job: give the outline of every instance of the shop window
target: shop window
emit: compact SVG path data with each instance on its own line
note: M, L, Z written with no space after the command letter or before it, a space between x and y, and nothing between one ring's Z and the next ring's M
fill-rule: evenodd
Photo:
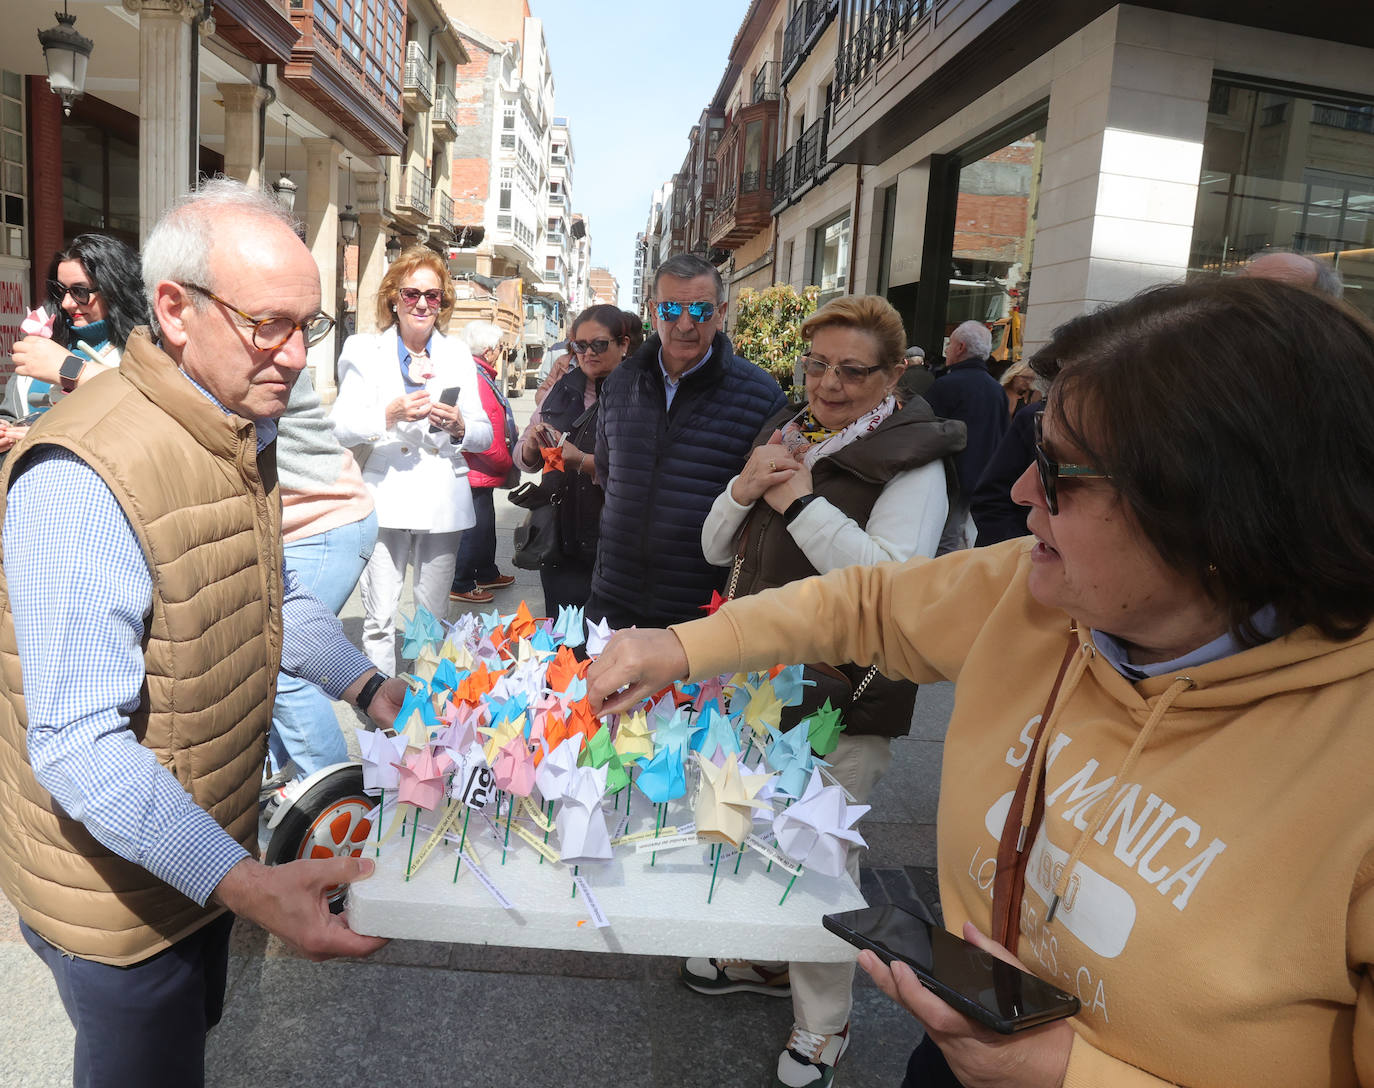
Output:
M0 255L24 258L27 254L27 204L24 123L23 80L18 74L4 70L0 75L0 231Z
M1216 80L1212 88L1190 256L1190 275L1237 272L1254 253L1273 248L1314 254L1334 263L1346 287L1345 300L1374 318L1374 103L1332 91L1331 97L1305 96L1231 80Z
M818 305L823 305L827 302L848 292L848 276L850 256L850 217L846 215L815 231L813 271L810 282L819 286L820 290Z

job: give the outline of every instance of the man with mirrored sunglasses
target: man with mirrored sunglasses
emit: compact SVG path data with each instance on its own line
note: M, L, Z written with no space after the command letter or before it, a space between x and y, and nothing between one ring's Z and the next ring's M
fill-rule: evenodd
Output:
M588 619L605 619L615 628L663 625L695 617L723 585L722 571L705 561L701 548L701 528L716 496L742 467L761 424L786 403L780 387L769 374L736 354L724 331L724 287L717 269L698 257L679 254L658 267L653 284L656 333L607 378L601 394L596 457L597 476L605 490L598 551L586 613Z

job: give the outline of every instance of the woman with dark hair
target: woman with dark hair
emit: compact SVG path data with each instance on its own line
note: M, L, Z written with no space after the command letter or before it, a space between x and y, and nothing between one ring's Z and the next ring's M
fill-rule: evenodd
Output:
M571 324L569 346L576 364L554 384L530 420L515 449L516 466L527 472L540 472L544 466L543 449L562 446L563 469L546 474L541 484L558 507L559 555L540 569L547 616L556 616L558 607L583 606L588 598L599 533L599 523L603 494L595 475L595 442L598 399L602 382L628 354L633 328L624 311L606 303L583 310Z
M1350 309L1288 284L1233 278L1161 288L1069 323L1035 357L1037 374L1054 378L1035 443L1036 459L1016 483L1013 497L1029 507L1030 537L923 561L850 568L729 603L713 616L666 631L620 632L589 672L589 696L600 713L620 711L675 680L808 660L852 660L913 681L954 680L958 686L945 744L937 836L941 900L946 923L980 948L1077 994L1083 1006L1075 1017L1000 1037L925 990L910 970L862 952L858 962L925 1027L925 1038L910 1062L907 1085L1356 1087L1374 1085L1374 737L1368 718L1374 680L1374 327Z
M378 333L350 335L339 359L339 391L331 416L338 441L348 447L367 447L362 474L376 504L378 532L375 546L361 576L360 589L364 607L363 650L383 674L395 675L395 614L400 601L407 566L414 564L414 602L442 620L446 617L460 534L476 523L464 453L485 451L492 443L493 429L482 407L477 370L463 340L439 332L452 313L455 298L447 262L431 249L415 246L398 255L383 278L376 301Z
M0 416L17 421L46 410L61 392L68 392L95 375L117 366L130 332L149 321L138 254L116 238L98 234L82 234L52 256L47 272L46 291L55 309L51 338L32 334L18 341L13 348L15 370L0 406ZM7 424L0 440L0 450L8 450L27 429Z

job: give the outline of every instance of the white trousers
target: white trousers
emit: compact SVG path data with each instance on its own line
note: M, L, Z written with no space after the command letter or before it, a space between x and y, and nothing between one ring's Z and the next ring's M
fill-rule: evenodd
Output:
M446 618L461 532L443 533L384 528L379 530L375 547L360 580L360 592L364 608L363 651L376 667L387 675L396 675L395 618L402 592L407 564L413 564L414 601L442 620Z
M852 987L856 964L852 961L835 963L790 963L789 970L795 1022L806 1030L820 1034L832 1034L840 1031L849 1020L852 1002ZM867 803L872 791L891 763L891 740L885 737L860 735L851 737L841 732L837 748L826 758L831 764L830 771L859 804ZM859 880L860 849L851 846L847 859L847 871L857 886ZM862 821L857 828L862 831Z

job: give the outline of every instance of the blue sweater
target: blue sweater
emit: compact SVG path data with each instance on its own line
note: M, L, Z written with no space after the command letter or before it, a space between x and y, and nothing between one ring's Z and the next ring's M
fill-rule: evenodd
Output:
M967 505L995 450L1008 428L1009 415L1005 393L1000 385L989 373L986 359L968 359L951 366L934 383L924 396L938 417L963 421L967 431L967 446L955 456L955 468L959 483L960 500Z
M601 392L596 451L598 475L605 492L597 557L586 615L591 619L606 618L613 627L661 626L701 616L700 609L723 584L724 570L707 563L701 551L701 528L715 498L741 469L762 424L787 402L775 379L735 353L725 334L717 332L707 364L681 381L669 413L659 361L660 339L656 334L606 379Z

